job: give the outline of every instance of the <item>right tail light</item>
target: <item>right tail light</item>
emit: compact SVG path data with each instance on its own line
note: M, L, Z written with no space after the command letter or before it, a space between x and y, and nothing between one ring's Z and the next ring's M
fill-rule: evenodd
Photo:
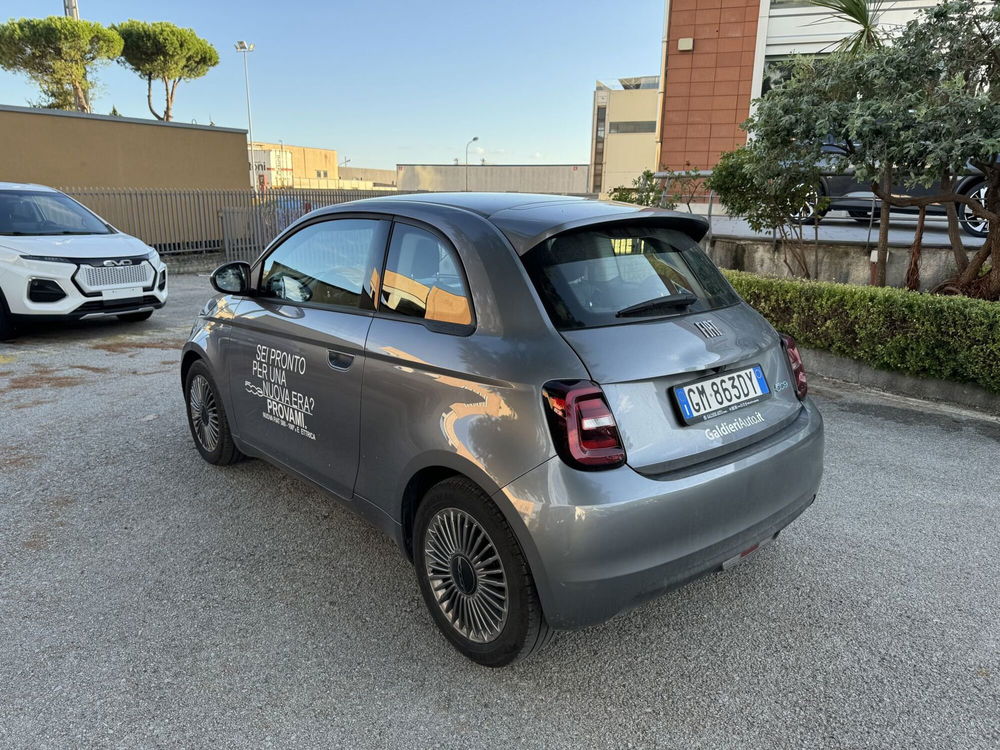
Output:
M805 398L808 392L808 387L806 374L801 355L794 339L790 336L782 334L781 336L783 348L787 357L793 376L795 392L797 396L800 400Z
M589 381L551 381L544 386L542 391L546 414L557 452L567 464L583 470L594 470L615 468L624 464L626 456L616 422L603 393L599 386Z

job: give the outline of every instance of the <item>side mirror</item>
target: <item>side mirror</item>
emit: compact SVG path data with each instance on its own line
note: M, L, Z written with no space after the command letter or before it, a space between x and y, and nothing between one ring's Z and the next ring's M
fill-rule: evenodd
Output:
M248 263L240 261L223 264L212 273L210 280L214 289L223 294L232 294L244 296L249 294L251 286L250 280L251 276L251 268Z

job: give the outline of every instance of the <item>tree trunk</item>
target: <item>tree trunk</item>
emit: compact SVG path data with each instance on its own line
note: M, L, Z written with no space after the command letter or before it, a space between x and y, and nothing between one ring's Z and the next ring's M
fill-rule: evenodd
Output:
M988 234L983 246L975 255L959 276L958 285L963 288L972 284L977 278L983 265L992 256L992 264L991 273L997 274L1000 257L1000 222L990 219ZM1000 206L1000 170L990 170L986 176L987 182L986 209L995 213Z
M961 230L959 224L957 208L954 203L950 202L945 205L947 220L947 230L953 254L959 274L968 266L968 258L961 235Z
M877 252L876 275L875 282L877 286L886 286L886 269L888 254L889 229L891 216L889 203L885 199L881 200L879 235ZM892 165L884 165L879 180L886 194L891 191L892 179Z
M147 76L147 104L150 111L157 120L163 120L163 117L154 109L152 98L152 78Z
M163 118L167 121L171 121L177 84L178 86L180 79L175 79L171 84L167 92L167 100ZM166 79L164 82L166 87Z
M90 113L90 104L87 98L86 93L82 84L78 82L74 81L72 85L73 92L76 105L78 111L86 113Z
M913 243L911 249L909 265L906 273L905 282L906 288L915 291L919 291L920 282L919 273L919 267L922 248L922 240L924 232L924 227L926 215L926 206L921 206L919 210L918 219Z
M962 273L968 265L968 259L961 236L956 203L948 201L944 203L947 220L947 230L950 243L957 268L958 275ZM951 192L955 187L955 177L946 171L941 180L941 192Z

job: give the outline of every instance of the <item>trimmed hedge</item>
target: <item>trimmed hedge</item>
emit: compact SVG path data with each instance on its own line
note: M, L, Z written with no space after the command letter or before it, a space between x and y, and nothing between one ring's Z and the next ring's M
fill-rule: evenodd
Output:
M892 288L860 286L823 282L768 278L745 272L725 270L725 275L740 295L779 330L792 336L804 347L824 350L861 361L875 368L958 382L975 383L994 393L1000 393L1000 303L962 297L933 295Z

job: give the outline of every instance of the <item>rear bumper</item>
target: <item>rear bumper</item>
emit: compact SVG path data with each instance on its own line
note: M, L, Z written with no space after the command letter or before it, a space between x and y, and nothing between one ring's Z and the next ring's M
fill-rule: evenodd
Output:
M592 625L712 570L757 543L771 539L812 503L821 480L824 443L822 417L809 400L794 422L770 438L731 454L729 462L714 462L702 471L695 467L656 478L645 477L626 467L604 472L580 472L553 458L497 492L499 504L508 513L530 562L546 617L553 627L570 628Z

